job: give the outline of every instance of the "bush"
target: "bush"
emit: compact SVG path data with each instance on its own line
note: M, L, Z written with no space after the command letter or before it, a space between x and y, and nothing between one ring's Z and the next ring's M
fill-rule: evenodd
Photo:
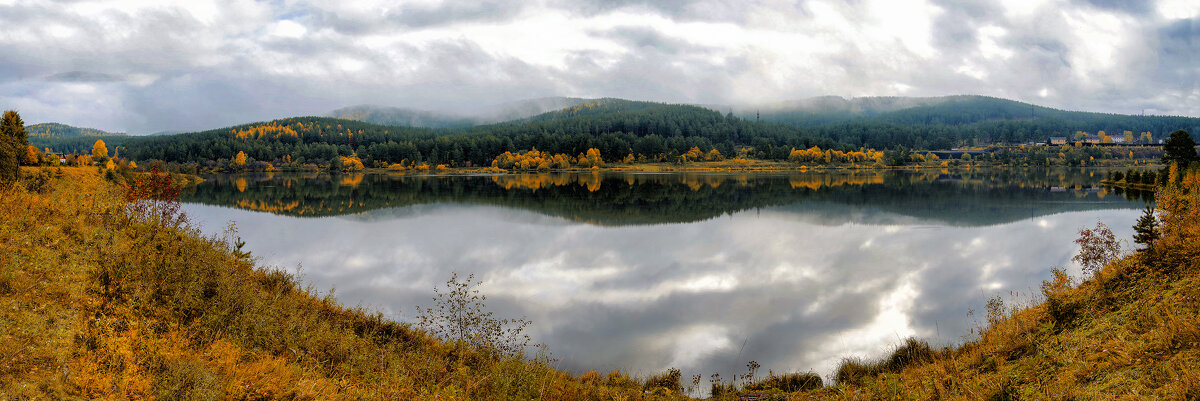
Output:
M1047 315L1054 324L1054 329L1058 331L1073 326L1080 314L1082 306L1079 301L1069 298L1067 292L1071 287L1071 281L1066 271L1061 268L1052 269L1053 279L1049 281L1044 281L1041 288L1046 300Z
M531 322L523 319L494 319L492 312L485 312L486 295L482 295L476 287L483 283L475 281L473 273L464 281L459 281L455 272L451 277L446 283L444 291L435 290L436 306L431 308L417 308L420 315L419 326L437 336L455 343L460 347L467 346L477 349L497 352L497 356L521 357L531 338L523 332Z
M910 337L889 356L883 363L883 367L886 371L893 372L898 372L908 366L916 364L928 363L933 361L933 350L927 342L919 340Z
M644 387L646 390L651 391L655 389L662 388L677 393L683 393L683 387L681 381L682 377L680 369L672 368L663 373L649 377L646 381Z
M209 371L198 361L189 358L166 362L154 384L155 397L164 400L216 400L222 398L223 390L217 377Z
M817 389L823 387L823 382L820 376L815 373L810 372L806 373L795 373L780 375L781 376L769 375L766 379L747 385L745 389L753 391L778 390L785 392L789 392L805 391Z
M865 377L874 376L881 372L877 363L870 363L858 358L844 358L838 366L835 372L835 381L839 384L847 384L861 386Z
M1107 264L1121 256L1121 245L1110 228L1098 221L1096 227L1091 229L1083 228L1079 231L1080 237L1073 242L1080 246L1080 251L1072 260L1080 263L1085 273L1094 276Z
M49 171L49 169L43 168L37 172L22 174L21 180L23 183L27 191L34 193L46 193L49 188L49 182L51 181L52 175Z
M913 338L908 338L887 357L882 360L874 361L867 361L857 358L847 358L842 360L835 373L835 379L839 384L844 383L862 386L864 377L878 375L882 373L898 373L905 368L916 364L931 363L934 359L934 352L932 348L927 342Z

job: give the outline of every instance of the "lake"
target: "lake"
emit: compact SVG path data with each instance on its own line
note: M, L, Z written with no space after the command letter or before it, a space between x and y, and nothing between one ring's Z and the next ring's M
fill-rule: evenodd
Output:
M483 176L406 176L382 174L282 174L214 177L184 194L185 212L208 234L218 234L232 221L249 250L264 263L299 273L303 283L333 294L345 305L361 305L401 321L416 321L416 305L431 306L433 290L456 272L482 278L489 308L501 317L527 317L533 341L546 344L561 368L577 373L617 369L644 376L675 367L690 375L733 377L752 360L777 373L813 371L827 376L843 356L879 357L909 335L940 345L963 342L984 319L984 306L991 296L1027 303L1054 266L1064 266L1077 276L1080 269L1072 263L1078 229L1102 221L1127 240L1146 199L1099 188L1102 171L1076 170L1001 170L961 173L943 171L757 174L543 174Z

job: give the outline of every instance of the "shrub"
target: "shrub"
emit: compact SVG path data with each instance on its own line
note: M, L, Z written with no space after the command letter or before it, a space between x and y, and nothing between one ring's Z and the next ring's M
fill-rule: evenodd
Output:
M596 370L591 370L579 377L580 382L586 384L599 384L602 380L601 376Z
M49 188L49 183L52 177L52 176L48 168L41 168L38 172L22 174L21 179L27 191L34 193L46 193Z
M492 312L485 311L486 295L482 295L476 287L483 283L475 281L473 273L464 281L459 282L457 273L452 273L451 277L445 284L445 290L435 289L435 306L431 308L418 308L420 318L418 326L437 336L455 343L460 347L465 346L497 352L499 356L508 356L521 357L530 340L524 332L530 322L522 318L515 320L494 318Z
M913 338L908 338L887 357L877 361L867 361L857 358L844 358L835 371L835 379L839 384L843 383L861 386L865 377L878 375L882 373L898 373L906 367L918 364L931 363L934 359L934 352L927 342Z
M881 371L877 363L870 363L858 358L844 358L839 364L835 372L835 381L839 384L848 384L862 386L864 377L877 375Z
M223 391L221 384L215 375L209 371L198 361L188 358L166 362L156 380L154 384L155 397L164 400L216 400L221 398Z
M883 368L890 372L898 372L908 366L915 364L927 363L933 361L933 350L927 342L919 340L910 337L890 355L883 363Z
M1054 324L1055 330L1060 331L1065 328L1072 326L1079 316L1082 305L1076 300L1069 298L1067 292L1071 287L1071 281L1069 275L1061 268L1054 268L1052 272L1053 278L1042 283L1041 290L1046 299L1047 315Z
M674 368L672 368L663 373L649 377L646 381L644 387L647 390L652 390L662 388L677 393L682 393L683 389L681 378L682 380L681 370Z
M820 388L824 385L821 377L815 373L810 372L806 373L794 373L781 375L777 376L772 374L760 381L752 383L746 387L747 390L756 391L772 390L773 389L788 392L806 391Z
M1107 264L1121 255L1121 246L1110 228L1099 221L1094 229L1083 228L1079 232L1080 237L1073 242L1080 246L1080 251L1072 260L1079 262L1082 266L1085 273L1094 276Z

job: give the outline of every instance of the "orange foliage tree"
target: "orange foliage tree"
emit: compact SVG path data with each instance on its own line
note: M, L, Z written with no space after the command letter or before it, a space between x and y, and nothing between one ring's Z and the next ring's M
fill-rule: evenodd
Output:
M364 165L356 154L352 154L349 156L345 156L341 157L342 167L344 171L360 171L364 169Z
M604 166L604 162L598 149L594 148L589 148L586 152L579 155L577 163L582 166L591 167L600 167Z
M127 207L131 218L149 222L157 222L167 226L178 227L186 222L186 217L180 210L179 196L181 191L181 186L174 183L170 175L154 167L150 172L138 175L129 182L126 194Z
M556 154L552 155L534 149L529 151L516 153L509 152L505 152L498 156L493 160L492 167L513 170L539 170L562 169L570 168L572 164L571 157L564 154Z
M92 149L92 153L93 157L99 159L107 157L108 150L103 140L97 140L94 144Z

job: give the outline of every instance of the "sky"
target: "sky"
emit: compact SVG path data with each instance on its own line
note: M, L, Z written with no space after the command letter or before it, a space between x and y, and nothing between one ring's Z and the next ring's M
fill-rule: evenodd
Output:
M135 134L208 129L290 116L323 115L339 107L369 104L468 114L479 113L506 102L547 96L610 97L676 103L750 105L830 95L846 97L982 94L1071 110L1200 116L1200 0L1121 1L1115 0L808 0L791 2L762 0L490 0L463 2L430 0L124 1L0 0L0 108L18 110L27 123L54 122Z

